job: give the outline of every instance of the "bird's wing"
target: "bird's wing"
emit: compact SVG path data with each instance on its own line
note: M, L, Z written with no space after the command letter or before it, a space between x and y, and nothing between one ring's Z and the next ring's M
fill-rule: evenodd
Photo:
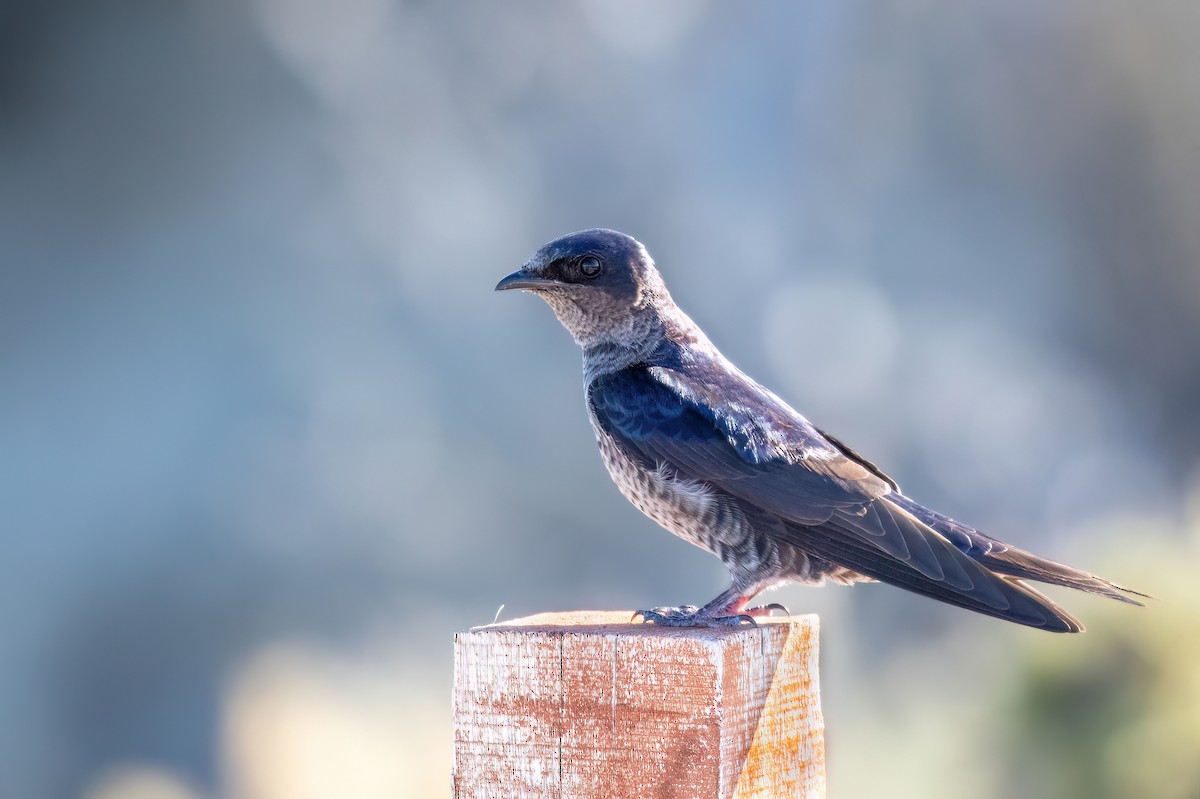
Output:
M704 481L779 516L803 525L827 521L838 509L859 513L875 498L891 492L891 484L843 454L804 419L767 392L750 383L725 386L702 385L677 371L656 367L635 367L597 378L589 386L588 397L593 416L606 433L617 438L649 468L666 467L689 479Z
M650 469L668 469L682 477L706 483L750 506L778 517L783 523L769 532L800 548L884 582L991 615L1049 629L1078 629L1076 622L1038 593L988 570L952 542L898 504L895 484L874 466L825 435L771 393L739 375L707 376L704 383L675 370L658 367L635 367L594 379L588 389L589 406L597 424Z

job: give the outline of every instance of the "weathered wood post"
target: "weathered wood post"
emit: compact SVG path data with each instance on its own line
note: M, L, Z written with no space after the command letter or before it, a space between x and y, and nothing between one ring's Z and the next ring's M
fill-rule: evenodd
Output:
M581 612L543 614L460 632L455 637L453 792L455 799L490 799L504 797L571 799L774 799L824 796L824 729L817 682L818 622L816 615L762 620L757 627L717 628L667 628L629 623L630 612Z

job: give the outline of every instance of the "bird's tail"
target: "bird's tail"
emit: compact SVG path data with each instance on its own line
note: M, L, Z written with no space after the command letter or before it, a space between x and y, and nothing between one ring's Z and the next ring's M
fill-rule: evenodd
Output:
M991 538L976 530L921 505L902 495L891 495L889 499L946 538L963 552L994 572L1012 577L1068 587L1136 605L1143 605L1129 595L1145 598L1149 596L1080 570L1038 556L1016 547Z

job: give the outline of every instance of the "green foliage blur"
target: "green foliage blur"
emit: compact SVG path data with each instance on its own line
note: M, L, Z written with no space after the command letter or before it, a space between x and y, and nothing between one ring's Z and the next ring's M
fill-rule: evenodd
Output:
M1119 569L1130 583L1159 592L1144 611L1132 617L1121 608L1103 604L1089 613L1089 631L1074 646L1049 648L1030 640L1016 652L1009 683L995 694L995 713L1004 723L1005 761L1016 766L1009 781L1014 794L1103 799L1135 796L1150 799L1196 799L1200 794L1200 636L1197 632L1200 604L1200 528L1174 535L1141 529L1135 519L1112 529L1106 555L1099 562L1111 572Z

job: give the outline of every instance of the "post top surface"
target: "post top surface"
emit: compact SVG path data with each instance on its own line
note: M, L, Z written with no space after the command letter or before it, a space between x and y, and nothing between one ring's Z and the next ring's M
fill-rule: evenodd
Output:
M633 611L576 610L578 611L546 612L471 628L469 632L477 633L492 630L537 633L566 633L589 635L669 636L708 640L724 639L768 627L788 627L816 631L819 625L819 618L814 614L756 619L758 627L748 624L726 627L668 627L632 621Z

